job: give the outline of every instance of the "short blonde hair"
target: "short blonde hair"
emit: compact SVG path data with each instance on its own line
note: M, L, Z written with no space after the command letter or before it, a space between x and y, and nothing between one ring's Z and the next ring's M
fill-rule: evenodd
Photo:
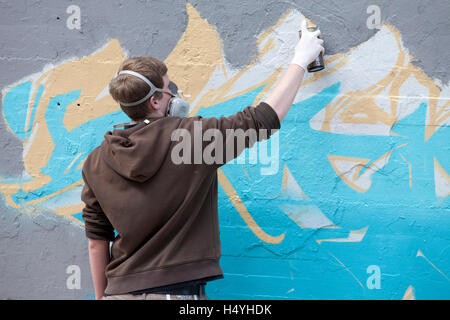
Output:
M118 102L129 103L140 100L146 96L150 89L148 85L143 80L128 74L123 74L114 78L109 85L109 91L114 100ZM167 66L161 61L152 57L145 56L143 57L138 57L130 58L124 61L119 68L118 72L125 70L133 71L141 74L151 81L157 88L163 88L164 85L163 76L167 74ZM134 121L145 119L149 112L147 100L139 105L130 107L126 107L121 105L121 109ZM158 99L160 98L161 92L157 92L153 95Z

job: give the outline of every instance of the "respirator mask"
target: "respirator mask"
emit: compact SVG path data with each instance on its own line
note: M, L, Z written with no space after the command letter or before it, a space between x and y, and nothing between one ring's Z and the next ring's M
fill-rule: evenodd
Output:
M119 102L122 106L129 107L137 106L146 101L157 92L164 92L169 93L172 97L169 102L168 107L166 112L166 116L186 117L189 113L190 107L189 103L185 100L178 96L178 89L174 82L170 82L169 87L170 90L166 90L155 87L146 77L136 72L129 70L119 71L118 75L125 74L129 74L137 77L141 79L146 82L150 86L150 90L146 96L140 100L135 102L129 103Z

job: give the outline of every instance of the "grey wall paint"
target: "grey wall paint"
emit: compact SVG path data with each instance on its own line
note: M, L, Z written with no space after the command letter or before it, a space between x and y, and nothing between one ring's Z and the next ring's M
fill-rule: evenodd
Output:
M67 219L50 212L42 212L36 215L26 215L7 207L2 199L0 203L0 268L1 272L0 281L0 299L87 299L91 298L93 287L91 278L89 274L89 262L87 248L87 242L83 229L75 225ZM66 282L71 273L66 273L67 267L73 265L78 265L81 271L80 289L68 289Z

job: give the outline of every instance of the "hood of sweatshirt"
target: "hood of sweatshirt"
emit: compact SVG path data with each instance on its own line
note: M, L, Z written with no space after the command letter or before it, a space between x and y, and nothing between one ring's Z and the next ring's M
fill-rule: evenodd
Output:
M156 174L166 159L168 155L171 145L167 143L171 136L171 132L176 129L179 123L174 117L170 118L160 118L156 119L149 124L139 123L133 127L127 129L108 131L103 138L105 138L100 147L101 156L106 163L118 174L128 179L141 183L146 181Z

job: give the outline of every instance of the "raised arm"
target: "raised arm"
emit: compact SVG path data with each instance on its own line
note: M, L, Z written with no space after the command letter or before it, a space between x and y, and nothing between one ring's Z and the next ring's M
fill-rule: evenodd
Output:
M321 51L324 52L323 44L323 40L318 38L320 34L320 30L312 32L307 30L306 20L303 20L302 25L302 36L295 49L295 54L293 60L275 88L267 98L265 102L273 108L279 117L280 122L284 119L291 106L301 84L308 65L315 60Z

